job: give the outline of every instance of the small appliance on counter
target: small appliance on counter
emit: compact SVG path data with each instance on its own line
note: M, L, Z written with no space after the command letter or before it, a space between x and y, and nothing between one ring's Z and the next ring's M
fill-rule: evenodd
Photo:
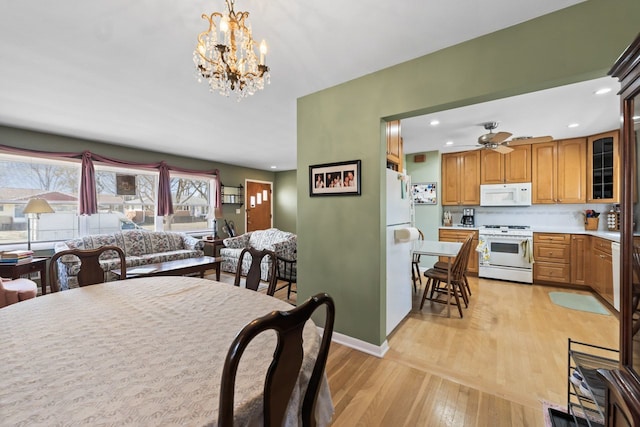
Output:
M473 227L475 224L474 216L476 211L472 208L464 208L463 211L463 215L461 221L461 225L464 226L469 227Z

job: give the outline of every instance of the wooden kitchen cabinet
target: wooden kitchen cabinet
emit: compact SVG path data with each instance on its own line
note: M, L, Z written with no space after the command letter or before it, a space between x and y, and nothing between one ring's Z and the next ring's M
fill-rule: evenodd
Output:
M467 272L476 275L478 274L479 262L478 253L474 250L478 245L478 231L474 230L448 229L439 229L439 240L445 242L464 242L470 233L473 233L472 252L469 258L467 266ZM446 257L440 257L440 261L448 262ZM453 264L454 260L452 258L451 263Z
M387 168L401 172L403 168L403 141L401 135L401 129L400 120L387 122L386 126L387 154L386 152L387 160Z
M602 238L591 236L591 273L590 275L591 281L590 285L596 292L613 306L613 282L612 259L611 241Z
M474 150L465 152L449 153L442 154L442 205L463 205L476 206L480 204L480 193L479 189L480 181L480 150Z
M571 284L578 285L587 285L587 278L589 271L588 267L590 258L590 235L574 234L571 237L570 273L571 279Z
M554 204L558 203L571 204L586 203L587 197L587 170L586 166L587 152L587 143L585 138L570 139L532 145L532 204Z
M531 182L531 144L512 147L515 150L507 154L502 154L496 151L490 150L481 150L481 175L480 184L487 184L518 183Z
M560 233L534 233L534 263L533 268L534 282L548 282L569 284L571 277L571 235Z
M618 146L619 134L619 130L613 131L588 137L587 141L588 147L588 203L619 203L619 180L620 174L619 169L620 159Z

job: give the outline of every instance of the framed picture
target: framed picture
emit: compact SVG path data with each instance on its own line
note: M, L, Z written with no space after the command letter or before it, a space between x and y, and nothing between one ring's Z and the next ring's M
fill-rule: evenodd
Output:
M122 175L116 174L116 195L136 195L136 184L135 180L136 176L134 175Z
M412 184L412 193L413 203L416 205L433 205L437 204L437 184L434 182L430 183L418 183Z
M309 166L309 192L310 196L361 195L361 160L350 161L313 165Z

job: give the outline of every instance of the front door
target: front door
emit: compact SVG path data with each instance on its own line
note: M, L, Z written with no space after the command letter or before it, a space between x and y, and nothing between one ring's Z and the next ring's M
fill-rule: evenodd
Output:
M246 228L247 232L251 231L267 229L272 227L272 184L268 182L247 181L245 196L246 216Z

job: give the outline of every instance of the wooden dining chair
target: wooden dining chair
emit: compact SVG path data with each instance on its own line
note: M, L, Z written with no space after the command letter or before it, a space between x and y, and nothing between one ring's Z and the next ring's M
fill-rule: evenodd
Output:
M315 414L315 406L325 368L332 336L335 313L334 300L327 294L317 294L298 306L289 311L274 311L247 324L234 339L227 354L222 372L218 420L218 427L232 427L234 419L234 390L236 373L243 353L253 338L266 331L271 330L276 331L277 345L265 379L263 398L263 422L265 426L282 426L292 392L297 383L304 356L303 343L303 330L306 323L318 307L326 305L325 323L321 343L302 403L301 411L302 427L312 427L316 425Z
M414 290L414 293L417 292L417 283L418 281L422 287L422 282L419 264L420 264L421 256L422 255L414 253L412 257L412 278ZM424 235L422 231L418 229L419 236L419 240L424 240Z
M460 299L461 297L468 307L468 297L465 297L466 291L464 284L463 274L465 270L472 243L472 235L470 235L463 243L456 256L449 275L447 271L433 268L427 270L424 274L427 280L420 306L422 310L425 300L429 299L434 302L453 305L457 307L460 317L463 318L462 306ZM446 294L446 299L437 298L436 294ZM450 301L453 296L454 302ZM449 293L450 288L451 294Z
M246 288L257 291L261 282L261 266L262 260L266 257L270 257L270 269L267 284L267 295L273 296L275 292L277 277L275 273L277 257L274 252L266 249L260 250L250 247L242 250L238 261L234 283L235 286L241 286L243 260L247 254L251 256L251 263L246 275L245 280Z
M276 292L282 289L287 288L287 299L291 299L290 298L291 291L297 293L297 289L292 289L292 284L297 282L297 263L296 259L287 259L280 256L276 256L277 258L276 274L277 280L288 282L286 284L280 287L275 290Z
M115 251L120 259L120 263L119 267L121 271L118 279L123 281L126 277L126 258L123 250L116 246L103 246L95 249L73 249L61 251L54 254L50 260L49 271L49 276L51 283L51 292L58 292L60 288L58 281L58 277L59 259L66 256L78 258L80 263L77 276L78 284L81 287L105 282L105 272L99 262L100 256L104 253L110 251Z
M467 263L463 277L464 283L467 295L470 296L472 295L467 276L468 270L468 265ZM446 271L447 267L447 262L445 261L439 261L434 264L433 268ZM468 257L472 256L471 253L473 253L473 247Z

